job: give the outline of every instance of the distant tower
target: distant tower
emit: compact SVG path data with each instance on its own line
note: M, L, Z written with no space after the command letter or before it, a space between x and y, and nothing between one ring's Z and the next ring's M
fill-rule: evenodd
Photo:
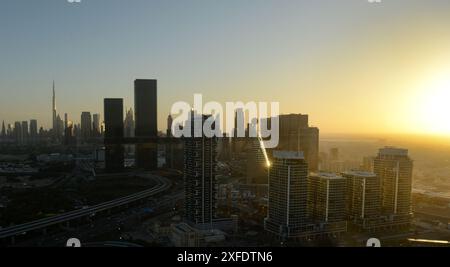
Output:
M263 183L263 184L267 183L267 164L261 144L258 138L249 138L249 149L247 156L247 184L259 184Z
M232 137L231 142L231 146L232 154L235 158L239 153L241 153L246 143L246 140L241 140L246 136L245 125L245 114L244 109L240 108L235 110L234 119L234 128L232 133L230 133L231 137Z
M30 129L29 134L30 140L32 143L36 143L37 141L38 135L38 131L37 120L32 119L31 121L30 119Z
M339 149L337 148L331 148L330 151L330 160L334 161L338 161L339 159Z
M73 132L73 124L70 120L69 122L68 114L66 113L65 112L64 119L64 144L67 145L71 145L74 143Z
M58 129L57 120L57 115L56 102L55 85L55 81L53 81L53 90L52 107L52 124L53 134L56 139L57 135L57 131L58 133L57 127Z
M375 157L371 156L367 156L363 158L363 161L362 170L369 172L373 172L374 170L374 163Z
M98 137L99 137L101 133L100 126L100 114L93 114L92 119L93 119L93 123L92 128L93 136Z
M62 135L64 131L64 122L61 118L59 114L58 113L56 120L56 130L57 128L56 132L57 140L60 140Z
M66 112L64 115L64 132L68 127L68 115Z
M173 136L172 129L173 119L171 115L169 115L167 119L167 137L171 137Z
M21 135L22 133L21 138L22 144L26 144L28 143L29 129L28 125L28 121L22 121L22 128Z
M84 142L85 142L89 141L87 140L92 137L92 117L90 112L82 112L81 117L81 136Z
M4 138L6 137L6 132L5 123L3 120L2 124L1 137Z
M279 115L279 138L280 136L279 144L277 148L278 150L299 151L303 152L310 171L317 171L319 168L318 164L319 162L319 134L320 132L318 128L309 126L309 116L302 114L291 114L287 115Z
M16 143L16 144L20 145L22 142L21 138L22 136L22 126L20 122L15 122L14 124L14 128L13 133L14 139Z
M13 133L13 128L12 124L8 124L7 133L7 137L10 138L12 137Z
M126 111L126 115L124 123L124 127L125 129L124 133L125 137L134 137L135 122L134 121L133 109L131 107L130 109Z
M244 127L245 123L245 114L243 109L242 108L235 110L234 127L234 133L233 137L243 137L243 136L245 133Z

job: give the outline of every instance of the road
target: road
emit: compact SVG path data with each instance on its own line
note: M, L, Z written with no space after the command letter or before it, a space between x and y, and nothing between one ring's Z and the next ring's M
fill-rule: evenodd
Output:
M170 188L172 183L168 179L158 176L152 175L148 177L155 180L156 184L153 188L128 196L120 198L83 209L73 211L51 217L38 220L31 222L5 228L0 231L0 239L16 236L27 232L41 229L66 222L76 219L89 216L93 214L111 209L117 207L129 204L152 196L162 192Z

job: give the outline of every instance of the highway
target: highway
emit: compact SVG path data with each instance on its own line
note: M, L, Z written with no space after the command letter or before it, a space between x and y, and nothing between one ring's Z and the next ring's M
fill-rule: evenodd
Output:
M13 226L5 228L0 230L0 239L12 237L35 230L43 229L50 226L70 221L76 219L88 216L117 207L129 204L152 196L162 192L170 188L172 183L168 179L158 176L152 175L149 177L155 180L156 184L153 188L128 196L119 198L111 201L106 202L86 208L73 211L51 217L38 220L31 222Z

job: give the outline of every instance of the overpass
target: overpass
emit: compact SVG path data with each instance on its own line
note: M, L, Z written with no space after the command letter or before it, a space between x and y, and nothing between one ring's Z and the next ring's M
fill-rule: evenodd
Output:
M155 195L169 189L171 187L171 183L167 178L151 175L150 178L155 180L156 184L153 188L131 195L123 197L86 208L68 212L55 216L34 221L26 223L5 228L0 230L0 239L11 237L14 243L14 237L31 231L42 229L55 225L71 221L77 219L93 215L99 212L106 211L116 207L123 206Z

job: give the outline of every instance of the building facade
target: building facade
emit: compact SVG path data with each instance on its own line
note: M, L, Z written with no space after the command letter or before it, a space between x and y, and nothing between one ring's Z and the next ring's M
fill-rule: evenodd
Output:
M208 224L212 225L216 215L216 167L217 163L216 160L217 138L207 138L203 133L203 137L195 137L193 133L190 137L184 139L184 171L185 193L185 215L188 222L195 225ZM205 121L209 116L202 116L191 113L190 119L186 122L191 125L192 132L194 130L194 120L199 119Z
M123 146L120 142L114 143L115 142L110 143L109 140L114 140L121 141L124 136L123 113L123 99L104 99L105 132L105 166L106 170L110 172L114 172L122 170L124 166L124 150Z
M83 142L87 142L92 136L92 117L90 112L82 112L81 117L81 137Z
M269 189L268 212L265 222L265 230L283 239L294 237L304 232L304 228L307 223L307 187L308 165L305 160L302 152L282 151L273 151L273 161L269 171Z
M309 116L302 114L290 114L288 115L279 115L279 130L280 138L277 150L298 151L302 151L308 164L310 171L317 171L319 167L319 128L309 126Z
M381 179L375 174L370 172L358 171L350 171L342 174L347 180L346 207L348 220L356 225L364 228L365 229L370 227L370 223L378 220L381 214Z
M317 173L315 174L311 174L308 180L308 208L310 217L314 222L321 223L333 223L346 221L346 201L346 179L339 175L332 173Z
M157 80L139 80L135 80L135 137L158 137L157 124ZM158 168L157 143L141 143L136 145L136 167L149 170L154 170Z
M386 147L379 150L378 156L374 160L374 171L381 180L381 197L382 211L390 220L408 223L410 222L412 215L412 181L413 163L408 154L408 150L394 147Z

